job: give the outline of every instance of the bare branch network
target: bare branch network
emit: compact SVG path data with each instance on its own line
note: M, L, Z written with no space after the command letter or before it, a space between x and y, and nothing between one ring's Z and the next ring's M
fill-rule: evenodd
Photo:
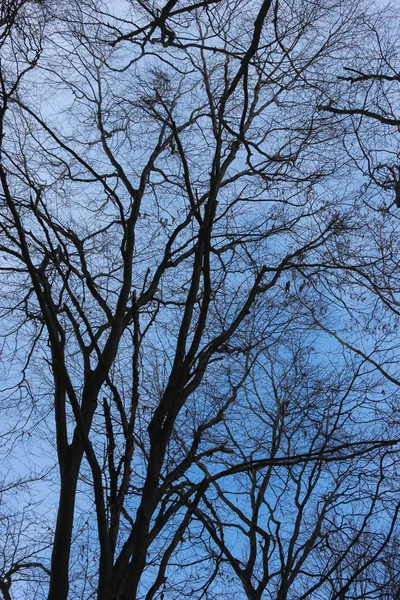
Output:
M400 74L399 19L395 5L357 0L120 0L106 4L98 0L3 0L0 9L0 370L0 596L4 600L307 600L395 600L400 598L399 520L400 398L400 270L399 217L400 195Z

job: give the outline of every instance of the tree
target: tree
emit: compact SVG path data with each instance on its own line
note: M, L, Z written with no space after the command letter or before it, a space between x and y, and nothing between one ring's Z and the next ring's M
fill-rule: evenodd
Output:
M57 470L58 499L48 518L54 527L50 557L41 546L39 598L118 600L142 598L223 598L227 590L253 598L345 597L348 593L376 594L392 585L391 566L383 580L373 574L390 553L392 538L397 535L398 491L395 485L397 424L386 429L393 391L382 396L382 361L361 351L349 355L327 340L341 341L337 320L352 309L350 273L363 274L369 304L377 301L376 275L386 260L387 222L394 228L390 213L375 226L358 204L361 183L350 177L352 164L338 142L343 130L323 101L331 92L349 51L363 55L365 38L378 17L361 2L229 2L222 0L117 3L112 11L95 2L70 3L67 9L53 2L6 2L1 15L1 109L0 113L1 245L6 282L2 290L5 350L14 356L6 387L18 401L8 407L9 392L4 393L3 408L29 422L34 447L43 449L49 487ZM372 331L363 323L364 333L373 339Z

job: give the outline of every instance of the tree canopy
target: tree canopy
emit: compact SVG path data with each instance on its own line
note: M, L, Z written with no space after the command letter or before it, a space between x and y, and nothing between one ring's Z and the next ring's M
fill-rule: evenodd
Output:
M400 71L398 6L361 0L189 0L121 0L105 4L96 0L4 0L0 8L0 307L1 331L0 452L0 593L4 600L107 600L240 599L308 600L391 599L400 598L399 525L399 341Z

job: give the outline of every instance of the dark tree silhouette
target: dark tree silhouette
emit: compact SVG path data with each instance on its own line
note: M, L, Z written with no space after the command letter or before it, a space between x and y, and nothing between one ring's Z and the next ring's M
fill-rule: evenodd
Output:
M390 113L393 73L369 76L356 65L368 59L370 39L377 39L376 59L393 38L394 21L384 8L377 12L366 3L341 0L306 2L204 0L197 2L131 0L107 6L99 2L5 1L0 13L0 226L3 382L0 398L7 463L25 494L5 505L0 591L4 598L128 600L180 598L381 598L399 588L392 545L398 536L398 363L396 359L397 281L397 217L381 199L399 180L379 180L382 169L395 175L397 162L373 163L365 149L366 139L377 157L382 126L396 126ZM355 116L374 122L367 132L348 123ZM343 88L362 89L340 100Z

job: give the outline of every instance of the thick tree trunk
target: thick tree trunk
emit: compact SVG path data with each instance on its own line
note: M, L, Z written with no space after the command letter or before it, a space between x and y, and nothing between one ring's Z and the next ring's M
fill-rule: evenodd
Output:
M67 600L69 588L69 563L73 528L75 503L77 483L80 466L83 454L81 448L73 449L70 445L68 455L61 476L60 497L51 562L51 570L48 600Z

